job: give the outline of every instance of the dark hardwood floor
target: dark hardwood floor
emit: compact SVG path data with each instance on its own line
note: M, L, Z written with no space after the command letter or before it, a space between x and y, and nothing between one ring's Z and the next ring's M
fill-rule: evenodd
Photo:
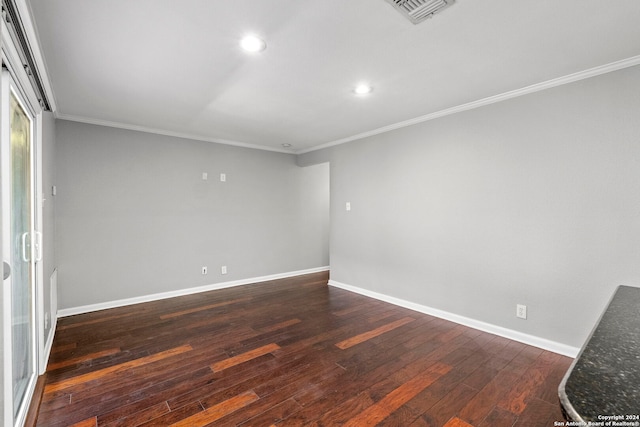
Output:
M551 426L562 418L557 399L557 386L571 362L570 358L328 286L326 272L309 275L238 287L63 318L58 324L37 421L38 426L295 426L506 426Z

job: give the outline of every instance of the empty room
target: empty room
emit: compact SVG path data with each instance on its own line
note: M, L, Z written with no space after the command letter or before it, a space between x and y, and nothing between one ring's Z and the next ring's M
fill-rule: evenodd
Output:
M425 0L2 0L0 106L0 185L3 275L0 324L0 425L16 427L215 426L439 426L453 427L640 426L640 29L640 2L634 0L595 1Z

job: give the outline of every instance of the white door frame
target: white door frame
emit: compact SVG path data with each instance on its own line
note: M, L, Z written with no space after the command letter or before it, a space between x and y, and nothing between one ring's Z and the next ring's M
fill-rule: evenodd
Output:
M42 142L42 110L23 65L19 54L12 42L5 20L0 19L0 51L2 63L7 69L6 73L10 74L11 78L9 85L5 84L6 77L3 76L2 88L8 88L10 84L12 88L23 100L24 106L33 117L33 125L32 182L32 235L34 236L42 230L42 168L41 164ZM3 353L2 358L3 370L0 403L1 407L0 420L6 426L13 426L13 404L11 335L12 331L11 320L11 289L3 283L2 290L2 309L3 345L0 349ZM34 370L35 376L29 388L25 399L27 403L19 415L15 427L23 425L38 375L42 374L45 368L44 351L43 292L43 264L40 259L32 268L35 279L33 307L34 361ZM38 244L38 258L42 255L41 238L39 242L33 240L32 249ZM2 215L0 227L4 227L4 222L9 220ZM1 163L7 166L8 160L0 156ZM4 200L11 196L0 191ZM36 254L32 253L32 259L36 259ZM2 165L0 172L4 169ZM5 258L9 255L3 254ZM0 97L5 94L0 93Z

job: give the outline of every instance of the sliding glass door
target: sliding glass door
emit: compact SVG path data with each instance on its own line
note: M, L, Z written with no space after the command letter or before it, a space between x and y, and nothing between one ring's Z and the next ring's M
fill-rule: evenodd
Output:
M11 414L13 426L22 424L36 379L35 279L35 270L37 238L34 228L34 134L34 116L27 107L13 79L7 71L2 71L0 138L2 153L2 234L3 256L10 266L11 273L3 282L5 356L5 382L11 386L5 385L5 421Z

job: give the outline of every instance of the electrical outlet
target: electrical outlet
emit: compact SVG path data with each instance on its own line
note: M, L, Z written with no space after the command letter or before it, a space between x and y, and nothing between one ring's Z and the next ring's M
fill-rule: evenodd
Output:
M221 274L223 275L227 274L227 266L221 266Z
M203 266L202 269L202 275L206 275L208 274L208 270L206 266Z
M44 328L47 329L49 328L50 316L51 315L47 312L46 311L44 318Z
M222 182L226 182L226 173L221 173L220 176L220 181Z
M527 319L527 306L525 305L517 304L516 315L518 318Z
M346 211L351 211L351 204L350 202L346 202L345 207Z

